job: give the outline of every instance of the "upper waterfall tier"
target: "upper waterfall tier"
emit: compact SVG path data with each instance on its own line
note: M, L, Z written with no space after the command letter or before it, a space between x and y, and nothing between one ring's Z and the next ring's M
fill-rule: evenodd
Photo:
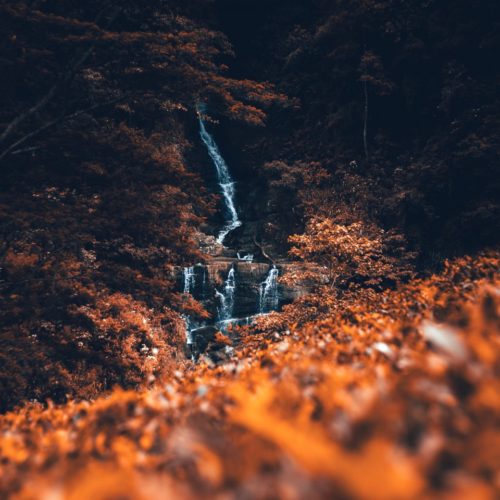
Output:
M230 174L229 168L221 154L215 141L207 130L200 112L199 114L200 136L207 148L210 157L216 169L218 181L224 201L226 209L225 217L226 223L217 236L217 242L222 244L229 233L243 224L239 219L235 204L235 184Z

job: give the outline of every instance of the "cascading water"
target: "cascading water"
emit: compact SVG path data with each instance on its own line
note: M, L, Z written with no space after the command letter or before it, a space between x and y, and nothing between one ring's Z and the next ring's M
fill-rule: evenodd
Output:
M182 318L184 322L185 325L186 343L190 347L193 343L192 330L193 330L191 325L190 318L187 316L183 315Z
M202 264L182 269L180 289L208 307L213 307L213 297L215 292L217 304L217 316L213 321L208 321L187 315L184 318L186 329L186 342L195 359L203 350L209 341L207 335L211 335L216 329L226 333L236 326L250 325L258 318L272 311L278 310L280 303L280 298L278 282L279 270L275 265L268 269L260 285L257 289L249 276L254 276L247 266L252 266L251 262L245 262L241 260L232 263L226 270L227 274L222 286L218 290L207 266ZM253 302L253 297L259 301Z
M254 301L255 287L253 282L250 287L247 281L237 284L237 266L239 272L254 261L254 254L237 252L221 290L216 289L207 266L201 264L183 269L182 291L192 296L203 304L213 308L213 292L218 299L217 316L217 321L210 324L197 318L185 317L186 327L186 341L194 353L200 352L198 347L208 343L204 336L217 329L226 331L233 326L251 325L258 316L278 309L279 305L278 278L279 272L276 266L270 268L264 281L260 283L259 294L258 311ZM222 244L229 233L241 225L235 203L235 184L230 174L228 166L222 156L214 139L207 130L203 117L205 107L201 104L198 108L198 114L201 138L216 169L217 177L225 206L225 223L217 237L217 243ZM234 311L248 315L245 317L233 318ZM252 289L250 301L248 299L248 291Z
M256 318L260 315L258 314L240 318L232 318L225 320L219 321L215 324L222 332L227 331L228 327L241 326L246 326L251 325L255 318Z
M265 281L261 283L259 291L259 312L262 314L278 309L279 303L279 296L278 283L279 271L275 265L273 265L268 274Z
M192 294L194 291L196 283L196 278L194 266L190 267L183 268L183 292L186 294ZM186 343L190 348L193 343L191 319L187 316L182 316L185 324L186 339Z
M228 234L242 224L239 218L235 205L235 184L230 174L229 169L214 140L207 130L201 114L205 110L200 106L198 110L200 129L200 135L202 140L206 146L210 157L215 165L216 169L219 186L220 186L226 208L226 223L217 236L217 242L223 244L224 240Z
M194 267L187 267L183 269L183 289L184 293L188 294L192 294L194 290L195 286L195 271Z
M239 261L250 262L250 263L253 262L254 256L253 254L241 255L240 256L240 252L237 252L237 257Z
M232 318L234 308L234 304L236 285L236 275L234 267L231 267L226 280L224 284L224 291L220 292L216 290L216 294L220 301L220 306L218 310L219 316L219 321L223 322L228 320Z

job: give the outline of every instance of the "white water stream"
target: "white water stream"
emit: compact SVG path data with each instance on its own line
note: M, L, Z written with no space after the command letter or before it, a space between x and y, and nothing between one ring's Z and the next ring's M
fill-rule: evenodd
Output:
M279 297L278 282L279 270L274 265L269 270L264 281L259 286L258 302L255 313L249 310L250 316L243 318L234 318L237 296L236 292L238 287L236 270L234 264L229 270L222 289L214 289L218 302L217 310L218 314L217 321L212 325L224 331L233 325L249 325L256 318L271 311L277 310L279 306ZM225 206L225 223L217 237L217 242L222 245L225 239L230 232L242 225L237 212L235 199L236 195L235 183L232 178L227 164L222 156L214 139L207 130L203 117L204 108L202 104L198 108L198 115L201 138L215 167L218 181ZM204 296L206 271L205 268L201 274L196 272L196 267L185 267L183 271L182 289L184 293L192 295L199 301L199 295ZM199 323L186 318L186 338L188 344L196 343L192 333L206 327L206 323ZM253 262L254 255L250 254L242 255L237 252L237 260L249 263ZM197 273L203 282L200 290Z
M220 231L217 237L217 242L222 244L229 233L242 225L237 212L235 204L235 183L232 178L227 164L221 154L215 141L208 131L202 118L203 107L199 107L198 111L200 130L200 135L202 140L206 146L210 157L216 169L217 177L226 208L226 222L224 226Z
M224 284L224 288L222 292L216 290L216 294L220 301L220 305L218 311L219 321L226 321L230 319L233 314L235 301L236 279L236 275L234 267L230 268L227 278Z
M195 275L194 266L190 267L188 267L184 268L183 273L183 292L189 294L193 292L195 284Z
M277 309L279 305L279 294L278 283L279 271L275 265L272 266L264 282L260 283L259 294L259 313L261 314L272 311Z

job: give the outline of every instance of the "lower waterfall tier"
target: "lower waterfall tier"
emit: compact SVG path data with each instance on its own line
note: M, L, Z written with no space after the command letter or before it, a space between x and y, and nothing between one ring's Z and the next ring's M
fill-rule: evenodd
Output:
M234 268L234 288L231 299L231 318L244 318L277 309L310 292L315 284L311 281L303 280L293 286L281 283L278 277L304 269L304 264L288 262L276 264L276 271L272 273L273 267L267 263L249 262L231 259L210 260L207 264L199 264L187 269L178 268L176 272L176 278L178 285L178 290L189 293L211 313L213 318L213 322L229 319L226 314L220 315L222 297L228 289L227 284L229 274ZM186 284L186 276L190 280Z
M324 275L318 267L299 263L285 262L274 264L246 261L242 259L227 259L219 257L212 258L209 262L186 268L177 268L176 275L178 290L189 295L199 302L210 315L210 319L201 319L191 316L186 316L186 341L188 352L195 357L204 352L218 331L226 332L235 326L249 325L258 317L274 311L279 311L281 307L308 293L317 285L318 281L305 278L291 285L280 281L280 277L289 274L296 276L302 274L307 276Z

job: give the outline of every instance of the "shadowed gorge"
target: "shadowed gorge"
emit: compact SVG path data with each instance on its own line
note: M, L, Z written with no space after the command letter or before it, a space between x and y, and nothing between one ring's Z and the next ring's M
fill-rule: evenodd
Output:
M26 500L193 499L493 499L500 495L500 189L499 2L489 0L175 0L126 1L0 0L0 498Z

